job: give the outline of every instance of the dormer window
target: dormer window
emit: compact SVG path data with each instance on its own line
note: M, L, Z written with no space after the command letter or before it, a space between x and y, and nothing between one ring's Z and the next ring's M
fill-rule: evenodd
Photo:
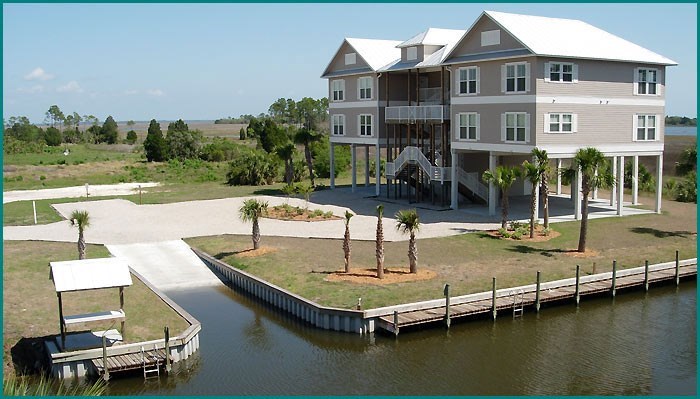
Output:
M352 65L356 64L356 53L352 52L354 53L349 53L345 54L345 65Z
M414 47L408 47L406 51L406 56L407 60L416 60L418 57L418 50L416 46L412 46Z

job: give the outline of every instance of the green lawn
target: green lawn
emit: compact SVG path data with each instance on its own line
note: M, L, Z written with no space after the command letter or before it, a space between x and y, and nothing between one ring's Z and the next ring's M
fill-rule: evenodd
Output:
M83 144L62 144L61 146L55 147L44 147L43 153L11 154L4 154L3 161L5 165L74 165L112 161L140 160L141 155L134 152L135 147L127 145L115 145L109 146L105 145ZM71 152L67 155L63 155L66 148Z
M75 243L62 243L27 241L5 241L3 259L3 369L5 373L11 372L14 367L12 357L27 350L25 342L38 338L59 333L58 308L54 285L49 278L49 261L73 260L77 258L77 249ZM126 337L127 343L162 338L164 325L168 325L173 336L183 331L188 327L188 323L178 315L140 281L134 277L132 286L125 289ZM118 291L113 289L74 293L63 294L64 314L75 314L115 309L119 307ZM107 257L109 253L104 246L88 245L87 254L90 258ZM103 325L97 324L88 326L94 330L109 328L109 323Z
M636 267L648 260L653 264L673 260L677 249L682 258L696 257L696 205L666 201L664 214L590 220L588 247L598 253L594 256L579 259L566 251L578 245L579 222L556 223L551 226L562 235L545 242L512 241L496 239L482 233L468 234L450 237L418 240L419 267L434 271L437 276L431 280L378 286L344 282L329 282L324 280L330 272L343 270L342 241L297 238L263 237L261 245L270 247L274 250L257 257L246 257L246 252L236 253L250 247L250 236L218 236L187 239L188 243L230 264L323 305L351 308L361 296L366 309L406 302L441 298L444 283L450 283L453 296L490 290L492 277L497 277L499 288L534 283L536 272L540 270L545 281L574 277L576 264L580 265L584 273L600 272L610 271L614 258L622 268ZM376 267L374 242L353 241L352 246L352 264L354 268L371 269ZM385 243L385 267L408 267L407 242Z

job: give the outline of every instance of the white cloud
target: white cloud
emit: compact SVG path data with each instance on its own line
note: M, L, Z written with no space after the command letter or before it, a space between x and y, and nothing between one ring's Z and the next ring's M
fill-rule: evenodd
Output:
M68 92L81 93L84 91L83 90L76 81L71 81L66 84L67 85L61 86L60 86L55 90L58 92Z
M140 93L138 92L140 91L136 90L129 89L124 91L124 95L134 95Z
M43 92L44 88L42 85L35 85L29 88L17 88L17 92L19 93L30 94L35 94Z
M166 94L160 89L150 89L145 92L148 94L148 95L160 97L160 96L164 96Z
M39 80L43 81L50 80L54 78L54 74L50 74L45 71L41 67L37 67L29 73L28 74L24 76L24 79L28 81L35 80Z

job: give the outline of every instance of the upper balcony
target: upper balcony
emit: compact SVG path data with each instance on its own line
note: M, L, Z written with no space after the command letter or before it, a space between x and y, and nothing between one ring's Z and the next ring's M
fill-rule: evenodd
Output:
M385 112L385 123L415 123L419 122L426 123L441 123L446 120L449 120L449 106L437 105L422 105L418 106L394 106L386 107Z

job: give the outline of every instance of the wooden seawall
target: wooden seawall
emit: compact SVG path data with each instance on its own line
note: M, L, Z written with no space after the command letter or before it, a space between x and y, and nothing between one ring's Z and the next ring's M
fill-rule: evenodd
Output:
M440 300L441 304L437 304L433 301L425 302L422 307L418 302L413 310L397 308L388 314L392 307L381 309L384 314L378 316L376 326L380 329L397 335L402 327L443 322L448 328L452 319L481 315L489 315L495 319L499 311L510 311L508 315L519 316L527 307L537 311L542 303L574 301L578 304L582 296L608 293L613 297L618 290L633 288L641 288L648 289L651 284L673 281L677 283L683 279L697 276L697 262L695 258L686 260L657 264L581 277L577 272L578 277L519 287L496 290L495 277L492 291L458 297L449 298L449 289L446 290L446 299Z

